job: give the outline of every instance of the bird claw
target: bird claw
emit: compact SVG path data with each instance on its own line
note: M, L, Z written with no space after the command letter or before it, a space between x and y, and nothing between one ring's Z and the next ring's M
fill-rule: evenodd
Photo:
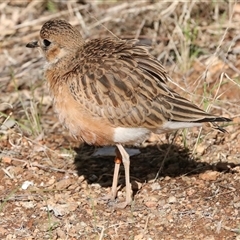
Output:
M129 205L131 205L132 201L133 200L121 202L118 203L116 200L116 197L114 196L111 195L113 194L109 194L104 196L98 199L99 201L100 202L104 204L106 203L110 206L116 209L123 209L127 207Z
M106 202L111 202L115 201L115 196L114 198L111 194L107 194L109 195L106 195L102 197L99 198L99 200Z
M125 201L125 202L116 203L112 206L116 209L123 209L127 207L127 206L131 204L131 202L129 203Z

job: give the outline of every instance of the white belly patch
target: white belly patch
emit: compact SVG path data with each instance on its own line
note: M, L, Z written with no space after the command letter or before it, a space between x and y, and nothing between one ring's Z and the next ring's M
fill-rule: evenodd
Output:
M149 129L143 128L132 128L117 127L114 131L114 137L113 135L114 142L119 143L126 143L124 144L131 143L141 143L149 136L151 132Z

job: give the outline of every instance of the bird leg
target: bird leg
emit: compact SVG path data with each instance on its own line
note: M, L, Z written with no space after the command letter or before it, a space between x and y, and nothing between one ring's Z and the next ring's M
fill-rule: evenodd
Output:
M123 203L118 204L119 206L117 207L122 208L123 208L130 204L132 201L132 195L130 179L130 164L129 155L126 151L121 144L116 144L118 150L121 156L122 161L124 166L125 171L125 175L126 193L126 201ZM116 172L114 171L114 176L117 171L117 175L118 174L118 170L116 170L116 165L115 163L115 167ZM113 181L113 186L113 187L117 187L114 185L118 184ZM116 189L113 189L112 192L113 194L113 191ZM118 152L117 155L118 156L119 156ZM116 176L113 177L116 178ZM119 169L119 166L118 167Z
M113 179L112 183L111 194L111 200L114 200L115 199L117 195L117 191L118 177L119 173L120 165L122 162L122 158L121 154L118 149L117 147L115 151L116 152L115 163Z
M118 177L120 165L122 162L124 167L125 173L126 193L126 201L124 202L119 203L114 206L117 208L124 208L132 202L132 189L130 181L130 162L128 153L125 150L121 144L116 144L116 151L115 164L113 177L111 193L110 196L103 198L105 199L109 199L113 200L116 198L118 189L117 187L118 183Z
M115 165L113 178L111 192L110 196L107 196L103 198L104 200L108 199L115 200L115 199L117 195L118 188L117 188L120 165L123 161L124 168L125 170L125 174L126 194L126 201L115 205L116 208L124 208L132 202L132 193L130 179L130 162L128 153L125 150L121 144L116 144L116 150Z

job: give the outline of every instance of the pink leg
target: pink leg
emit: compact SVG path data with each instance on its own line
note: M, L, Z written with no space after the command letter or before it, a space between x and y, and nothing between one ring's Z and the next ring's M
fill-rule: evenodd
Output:
M118 150L121 155L121 157L124 167L125 171L125 175L126 193L126 201L123 203L118 204L119 209L120 208L124 208L132 202L132 193L130 179L130 162L128 153L125 150L121 144L117 144L116 147L117 145ZM118 172L118 170L116 170L116 164L115 167L116 172ZM114 180L113 182L113 186L115 184ZM114 174L115 176L115 172L114 170ZM112 191L113 192L114 188ZM117 155L118 157L118 154Z
M111 193L111 200L114 200L116 198L117 194L117 190L118 178L119 172L121 161L121 160L118 155L117 150L116 152L115 165L113 179Z

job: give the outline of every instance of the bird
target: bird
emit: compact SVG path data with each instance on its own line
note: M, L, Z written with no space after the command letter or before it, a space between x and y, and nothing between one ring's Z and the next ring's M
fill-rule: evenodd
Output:
M232 120L226 117L216 116L208 113L180 95L169 87L168 83L171 78L163 66L149 51L148 47L140 44L137 39L125 40L111 37L99 38L88 40L84 40L79 30L64 19L52 19L44 23L40 31L39 40L29 42L25 47L32 48L39 48L45 58L44 74L53 100L53 105L60 122L68 129L72 136L91 145L100 146L116 146L115 164L110 199L115 200L117 196L119 165L123 162L125 173L126 196L125 202L119 203L118 207L124 208L133 202L130 178L130 158L124 147L128 145L137 146L146 140L152 133L161 134L184 128L200 127L206 122L210 123L215 128L223 132L223 128L219 127L215 122L228 122Z

